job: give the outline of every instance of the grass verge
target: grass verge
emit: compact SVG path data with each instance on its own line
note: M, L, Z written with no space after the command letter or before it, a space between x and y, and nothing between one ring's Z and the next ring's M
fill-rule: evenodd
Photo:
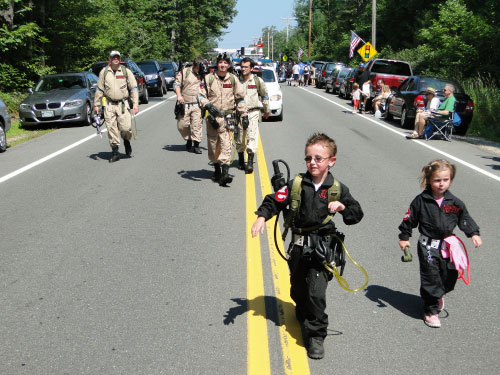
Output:
M19 119L12 119L11 124L11 129L6 133L7 139L7 146L10 147L20 144L24 142L38 137L53 131L57 129L52 128L46 129L39 129L29 130L22 128Z

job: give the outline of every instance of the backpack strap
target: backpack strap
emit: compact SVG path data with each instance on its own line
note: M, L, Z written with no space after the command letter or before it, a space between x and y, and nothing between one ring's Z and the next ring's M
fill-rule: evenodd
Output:
M299 234L308 233L321 228L333 219L335 213L332 213L325 218L322 223L314 226L303 228L295 228L294 223L294 219L300 207L301 201L302 184L303 175L297 174L293 180L292 189L290 193L291 202L290 203L290 208L284 222L284 230L282 236L283 241L286 237L290 227L294 232ZM341 189L340 182L334 177L334 182L328 190L328 202L339 201L341 194Z

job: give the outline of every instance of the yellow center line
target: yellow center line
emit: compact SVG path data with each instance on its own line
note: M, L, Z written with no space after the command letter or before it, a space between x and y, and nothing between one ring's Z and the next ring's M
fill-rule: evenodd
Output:
M256 203L255 185L254 174L246 174L246 220L247 280L247 370L247 374L252 375L270 375L270 364L266 312L265 307L265 297L261 253L261 249L259 237L252 238L250 229L252 224L255 219Z
M278 254L274 244L274 218L266 223L269 251L275 295L276 299L279 323L280 342L281 342L285 375L309 375L310 373L307 356L304 346L300 325L295 316L295 305L290 296L289 270L286 262ZM257 159L262 196L272 193L268 171L261 140L259 135L259 148L257 152ZM284 245L281 239L281 231L278 224L276 233L278 245L283 252L285 252ZM247 193L249 180L247 178ZM247 223L249 212L247 208ZM251 226L247 226L248 231ZM251 181L253 186L253 177ZM252 219L255 220L255 214Z

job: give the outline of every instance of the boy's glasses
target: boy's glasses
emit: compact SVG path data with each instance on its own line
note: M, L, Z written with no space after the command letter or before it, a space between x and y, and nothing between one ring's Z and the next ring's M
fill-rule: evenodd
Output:
M325 159L326 160L330 158L324 158L316 156L317 157L307 156L304 159L306 163L310 163L314 158L314 161L318 164L322 163Z

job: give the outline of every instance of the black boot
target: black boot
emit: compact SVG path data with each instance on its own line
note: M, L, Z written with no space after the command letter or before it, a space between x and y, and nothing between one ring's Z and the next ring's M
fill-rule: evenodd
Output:
M213 177L212 175L212 180L215 182L219 182L219 181L221 177L221 167L219 163L214 163L214 165L215 171Z
M324 338L322 337L312 337L311 339L310 337L309 345L307 349L307 353L310 358L315 359L322 359L324 356L324 345L323 347Z
M202 154L202 152L200 148L199 147L199 142L195 141L194 142L193 152L196 154Z
M245 170L244 153L245 152L238 152L238 169L243 170Z
M132 155L132 148L129 140L124 140L124 142L125 152L128 157L131 157Z
M227 164L223 164L222 167L222 173L219 181L219 185L222 186L227 186L227 184L232 182L233 178L228 175L229 165Z
M120 160L120 156L118 151L118 147L119 146L116 145L112 146L112 155L110 159L109 160L110 163L112 163Z
M254 154L255 153L249 152L248 154L248 160L246 170L246 174L250 174L253 173Z
M189 151L191 150L192 146L192 140L190 139L188 140L187 141L186 146L186 150Z

